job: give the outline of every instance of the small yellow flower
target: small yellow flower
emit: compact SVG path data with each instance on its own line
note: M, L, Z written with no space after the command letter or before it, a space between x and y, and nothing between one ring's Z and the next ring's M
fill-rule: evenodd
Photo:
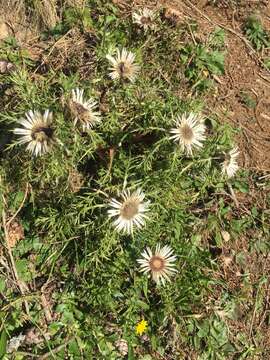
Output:
M140 321L136 326L136 333L137 335L141 335L146 331L148 324L148 322L143 319L143 320Z

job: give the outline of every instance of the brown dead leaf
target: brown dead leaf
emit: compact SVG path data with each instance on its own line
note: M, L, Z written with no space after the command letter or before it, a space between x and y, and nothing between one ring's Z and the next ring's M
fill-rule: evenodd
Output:
M67 5L75 8L84 8L86 5L86 0L67 0Z
M112 166L115 153L115 149L114 148L110 148L109 151L109 156L110 160L109 165L109 173L111 170Z
M181 22L183 18L183 13L178 10L174 8L169 7L167 8L166 9L164 15L166 19L167 19L173 23L177 24Z
M233 259L231 258L233 257L227 256L223 256L222 259L223 262L225 267L231 266L229 265L231 264Z
M40 17L45 26L50 29L56 26L57 23L59 19L57 13L57 4L56 0L44 0L41 2L35 2L35 9L37 13Z
M16 219L14 219L8 226L7 228L8 238L7 237L8 244L10 248L14 248L16 246L17 242L23 239L24 239L24 230L20 222Z
M125 9L127 5L126 1L124 0L112 0L114 4L118 6L120 8Z
M50 323L52 320L52 318L50 306L49 302L48 302L44 293L42 293L41 296L41 302L44 312L45 317L47 322Z

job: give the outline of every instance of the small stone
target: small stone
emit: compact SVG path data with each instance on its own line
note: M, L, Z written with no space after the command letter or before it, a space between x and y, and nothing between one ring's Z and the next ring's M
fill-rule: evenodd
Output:
M0 60L0 74L3 74L11 72L15 67L13 64L5 60Z
M9 73L15 69L15 65L5 60L0 60L0 74L4 74Z
M9 37L10 35L10 30L8 26L5 22L0 22L0 41L5 39Z
M227 242L230 240L230 234L226 231L221 231L221 234L224 241Z

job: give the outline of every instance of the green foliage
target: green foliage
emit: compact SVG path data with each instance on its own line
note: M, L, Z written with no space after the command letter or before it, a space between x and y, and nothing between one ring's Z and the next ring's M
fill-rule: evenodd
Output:
M185 74L194 89L201 91L205 90L213 84L212 75L220 75L224 74L224 52L220 50L224 43L224 31L218 28L212 35L208 45L198 44L191 44L186 46L181 49L181 60L186 67L185 70Z
M259 51L270 46L270 37L268 32L264 29L261 21L257 16L253 15L247 18L244 29L247 37L251 42L254 48Z
M226 359L229 355L235 351L234 347L230 344L228 334L228 330L226 324L220 318L213 318L202 320L204 321L196 321L190 322L189 327L189 331L193 332L192 340L194 343L195 348L199 349L205 346L206 349L204 351L199 357L200 360L205 360Z
M240 94L240 98L243 103L249 108L253 108L254 109L256 107L257 103L255 99L248 93L244 91L241 91Z
M13 215L23 202L26 182L30 190L18 216L24 229L24 237L12 250L19 279L28 284L30 291L26 298L30 306L29 316L25 314L24 297L10 279L1 274L0 281L2 324L0 352L6 352L6 333L9 339L34 327L42 335L41 343L24 344L13 354L18 360L24 351L36 356L58 349L49 359L121 359L116 340L123 339L127 342L129 359L154 359L158 356L182 356L181 347L194 350L200 359L226 359L233 353L246 352L250 341L240 342L236 351L232 344L226 322L213 314L197 319L193 314L206 311L205 300L212 291L212 285L219 286L225 299L219 306L226 308L234 302L226 286L213 275L219 268L212 250L224 247L224 242L221 233L225 228L235 240L250 229L260 230L260 236L250 244L251 248L263 253L268 252L268 214L254 206L251 212L240 213L230 198L230 185L243 196L251 191L248 181L250 174L240 171L235 179L228 181L221 175L221 165L225 152L231 149L235 132L229 125L223 124L213 115L205 119L207 126L207 137L202 149L189 158L181 152L179 146L171 141L169 131L177 114L203 111L206 106L200 98L179 95L179 89L187 85L187 90L203 90L209 87L215 75L222 75L224 71L224 30L218 29L210 36L207 44L194 44L187 36L185 28L172 28L166 22L158 24L163 31L146 34L134 26L129 18L123 18L117 8L105 1L89 1L89 6L82 9L66 8L63 13L63 21L48 33L43 33L43 40L54 38L55 42L75 27L86 38L91 29L96 43L85 42L83 50L74 55L73 68L68 72L64 69L54 70L49 64L46 74L37 74L38 64L12 42L3 43L1 54L8 50L7 58L15 62L17 70L10 74L5 74L0 77L10 87L3 95L3 108L0 117L0 125L5 135L12 137L1 150L1 194L5 199L4 209ZM142 187L151 203L151 214L146 227L131 236L117 234L107 214L109 199L118 195L125 187L134 188ZM16 126L16 121L31 109L53 110L55 134L60 141L50 153L38 158L32 158L23 145L18 145L11 131ZM178 275L164 287L157 286L138 271L137 259L146 246L154 248L158 242L170 245L177 256ZM102 115L102 123L97 127L85 133L75 126L67 109L67 102L74 87L84 88L86 97L92 97L98 101ZM134 51L142 69L135 83L122 82L114 83L108 76L107 54L122 46ZM81 74L77 56L83 56L85 48L92 51L89 76ZM144 338L136 335L135 325L143 318L150 324ZM83 184L75 193L70 185L72 171L83 177ZM41 290L45 293L52 318L46 323L44 305L41 301ZM188 83L183 78L183 66Z
M0 339L0 358L2 358L6 353L7 338L7 334L4 328L1 332Z

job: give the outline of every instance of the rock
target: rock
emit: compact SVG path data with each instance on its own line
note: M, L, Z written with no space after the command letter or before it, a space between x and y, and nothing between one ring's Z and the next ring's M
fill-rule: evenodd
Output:
M224 241L228 242L230 239L230 234L226 231L221 231L221 234Z
M10 29L8 25L4 22L1 22L0 20L0 41L5 39L11 35Z

